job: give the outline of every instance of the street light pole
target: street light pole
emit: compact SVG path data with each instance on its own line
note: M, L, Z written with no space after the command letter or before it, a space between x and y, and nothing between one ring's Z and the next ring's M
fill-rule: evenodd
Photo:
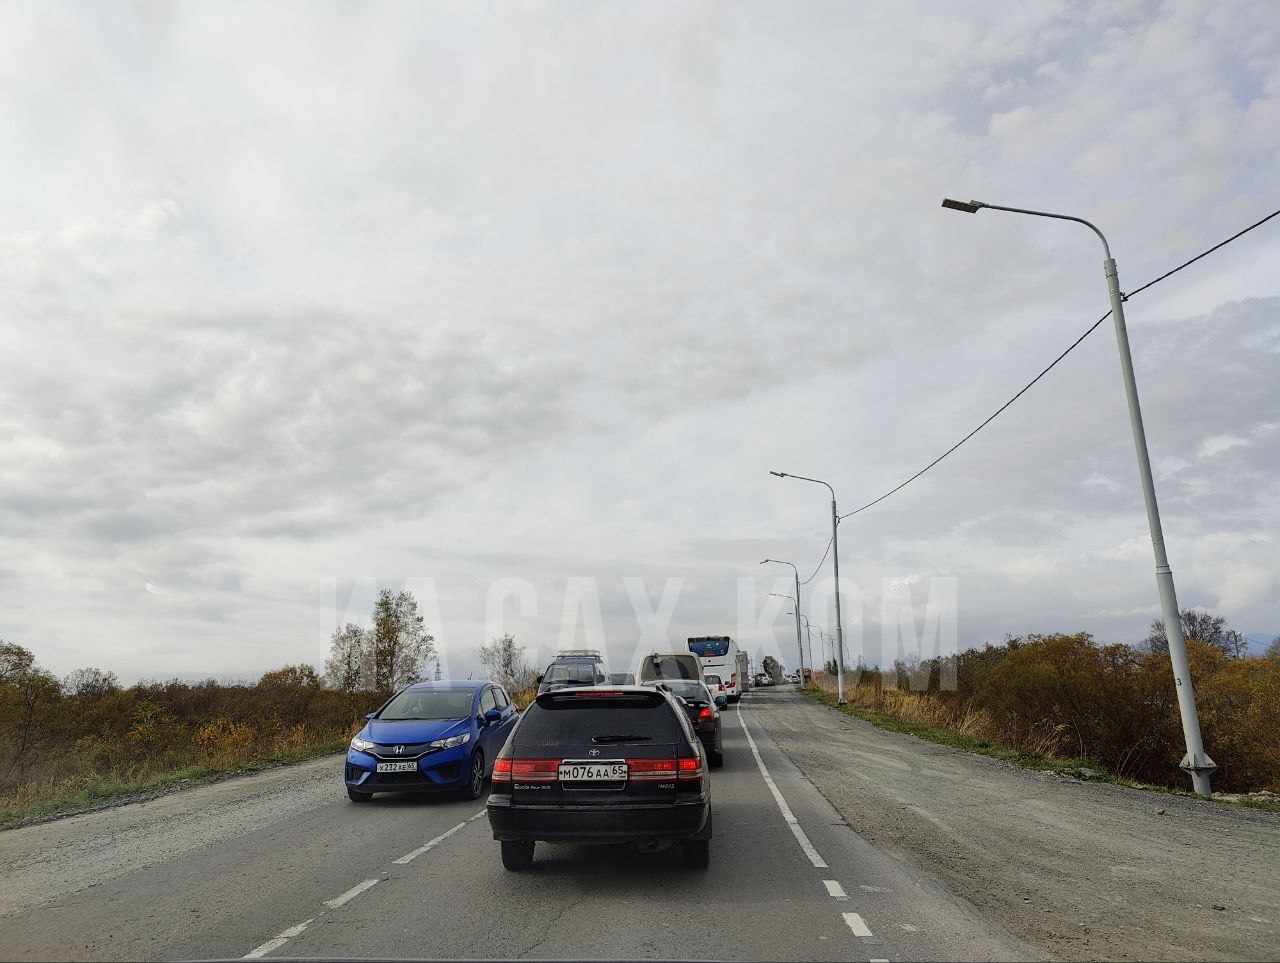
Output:
M799 673L800 685L804 686L804 654L801 636L800 613L800 581L798 577L798 570L792 562L770 559L765 559L760 564L772 563L790 565L793 569L796 594L794 599L796 610L796 638L799 655Z
M827 482L777 471L770 471L771 474L781 478L791 478L823 485L831 492L832 546L833 567L835 582L835 595L837 634L837 697L839 706L846 704L844 688L844 656L841 605L841 587L838 564L838 527L839 519L835 491Z
M1115 260L1111 256L1107 240L1100 230L1089 221L1073 216L995 205L977 201L963 202L945 198L942 207L974 214L982 208L1077 222L1091 229L1101 241L1104 249L1104 268L1132 431L1155 559L1155 569L1187 752L1179 766L1190 775L1194 790L1202 796L1211 796L1210 777L1217 767L1204 750L1193 686L1171 568L1168 562L1140 406L1123 308L1125 298L1120 290Z

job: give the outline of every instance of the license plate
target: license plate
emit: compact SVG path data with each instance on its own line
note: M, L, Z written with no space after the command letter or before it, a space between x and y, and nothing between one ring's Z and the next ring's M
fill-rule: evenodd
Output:
M628 777L628 765L624 762L598 763L562 762L558 768L558 780L563 781L625 781Z
M380 773L405 772L412 772L417 770L417 761L399 761L397 762L381 762L377 763L377 771Z

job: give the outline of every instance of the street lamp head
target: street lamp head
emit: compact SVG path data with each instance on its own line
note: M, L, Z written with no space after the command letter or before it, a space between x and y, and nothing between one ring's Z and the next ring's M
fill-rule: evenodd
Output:
M971 201L967 203L948 198L945 198L942 202L942 207L972 214L977 212L980 208L986 206L983 202Z
M789 476L786 473L770 470L770 474L781 478L785 478Z

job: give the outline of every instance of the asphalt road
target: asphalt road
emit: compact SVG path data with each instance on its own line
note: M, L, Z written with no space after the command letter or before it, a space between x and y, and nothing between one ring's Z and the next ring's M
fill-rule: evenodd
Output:
M442 798L378 798L369 805L351 804L343 793L336 756L117 808L0 833L0 955L7 959L222 959L256 954L275 957L632 958L779 960L1005 960L1043 957L934 878L859 836L793 763L760 723L766 712L799 713L809 709L795 693L758 689L724 715L726 764L713 775L715 834L709 871L683 868L678 849L646 856L621 847L539 846L532 871L516 875L503 870L480 803Z

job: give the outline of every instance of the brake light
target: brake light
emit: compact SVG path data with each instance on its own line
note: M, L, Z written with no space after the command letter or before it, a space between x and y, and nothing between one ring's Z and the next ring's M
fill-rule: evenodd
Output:
M703 707L698 714L698 721L710 720L713 719L713 710L709 707Z
M560 759L516 759L511 762L511 779L523 782L556 782Z
M731 680L730 685L736 685L737 676L735 672L731 674Z
M626 762L631 773L658 773L671 774L677 771L675 759L651 758L639 758L637 759L627 759Z
M492 782L497 783L502 782L511 783L512 762L510 758L500 758L495 760L492 775Z
M577 697L586 698L617 697L628 695L629 694L619 691L605 691L584 689L582 690L575 690L573 694Z
M633 781L660 781L674 779L677 774L676 760L669 758L627 758L627 762L629 779Z
M696 758L681 758L677 760L678 766L677 779L700 779L703 774L702 764L700 759Z

